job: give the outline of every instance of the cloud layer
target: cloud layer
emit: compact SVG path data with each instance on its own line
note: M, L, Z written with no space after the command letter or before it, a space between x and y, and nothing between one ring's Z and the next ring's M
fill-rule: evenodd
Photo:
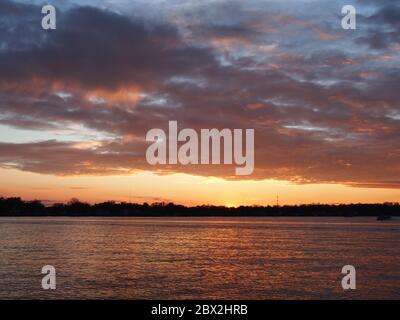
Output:
M125 173L151 169L162 174L178 172L235 179L232 168L221 166L174 166L152 167L145 162L145 133L152 128L167 128L169 120L177 120L181 128L254 128L256 137L255 170L250 179L283 179L301 183L332 182L358 186L399 188L400 184L400 36L400 7L396 1L355 1L359 13L357 30L342 30L341 25L341 1L298 1L295 6L289 1L188 1L149 2L103 1L69 2L58 8L57 31L41 30L41 7L33 2L29 4L4 0L0 4L0 125L15 129L40 131L49 135L48 139L32 142L27 134L25 143L3 140L0 144L0 163L2 167L56 175ZM54 139L54 133L68 136L66 132L73 132L79 139Z

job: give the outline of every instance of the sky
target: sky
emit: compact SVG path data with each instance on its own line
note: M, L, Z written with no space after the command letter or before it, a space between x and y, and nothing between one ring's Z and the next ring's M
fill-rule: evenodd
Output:
M169 0L71 0L45 1L1 0L0 9L0 196L20 196L26 199L39 199L49 203L66 201L74 197L83 201L98 202L107 200L145 202L170 201L187 205L212 204L233 206L275 204L279 195L279 204L372 202L400 201L400 5L398 1L347 0L247 1L211 0L197 1ZM180 129L225 128L253 128L255 132L255 170L250 176L235 176L231 165L149 165L146 161L146 133L153 128L167 129L169 120L176 120ZM41 6L51 4L57 8L57 30L42 30ZM341 6L351 4L357 9L357 30L343 30Z

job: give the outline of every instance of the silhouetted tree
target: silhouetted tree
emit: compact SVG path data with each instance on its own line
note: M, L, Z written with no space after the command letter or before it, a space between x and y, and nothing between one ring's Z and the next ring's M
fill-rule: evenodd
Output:
M43 205L39 200L25 201L18 197L6 198L0 197L0 216L142 216L146 217L157 216L196 216L200 217L205 216L253 216L257 217L268 216L341 216L345 217L364 216L400 216L400 204L389 202L381 204L349 204L329 205L319 204L303 205L281 206L241 206L237 208L228 208L223 206L201 205L202 206L188 207L171 203L157 202L150 205L147 203L141 204L109 201L92 205L78 200L74 198L65 204L61 203L56 203L50 206Z

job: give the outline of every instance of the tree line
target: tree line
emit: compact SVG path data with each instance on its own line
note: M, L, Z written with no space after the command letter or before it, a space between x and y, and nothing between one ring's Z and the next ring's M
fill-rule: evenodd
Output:
M334 205L324 204L291 205L277 206L242 206L233 208L223 206L205 205L189 207L172 203L159 202L151 204L145 203L141 204L133 203L109 201L92 205L75 199L73 199L67 203L57 203L47 206L38 200L28 201L24 201L18 197L6 198L0 197L0 216L87 216L112 217L116 216L135 217L191 216L195 217L218 216L252 216L256 217L269 216L340 216L348 217L365 216L400 216L400 203L356 204L338 204Z

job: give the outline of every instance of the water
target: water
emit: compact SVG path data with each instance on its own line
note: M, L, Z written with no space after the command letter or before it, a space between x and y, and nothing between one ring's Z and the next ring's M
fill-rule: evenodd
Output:
M400 221L377 222L372 218L0 218L0 298L39 299L257 299L400 299ZM343 291L341 285L341 268L347 264L355 265L357 272L357 290ZM57 289L44 291L41 287L41 268L45 265L54 265L57 271Z

